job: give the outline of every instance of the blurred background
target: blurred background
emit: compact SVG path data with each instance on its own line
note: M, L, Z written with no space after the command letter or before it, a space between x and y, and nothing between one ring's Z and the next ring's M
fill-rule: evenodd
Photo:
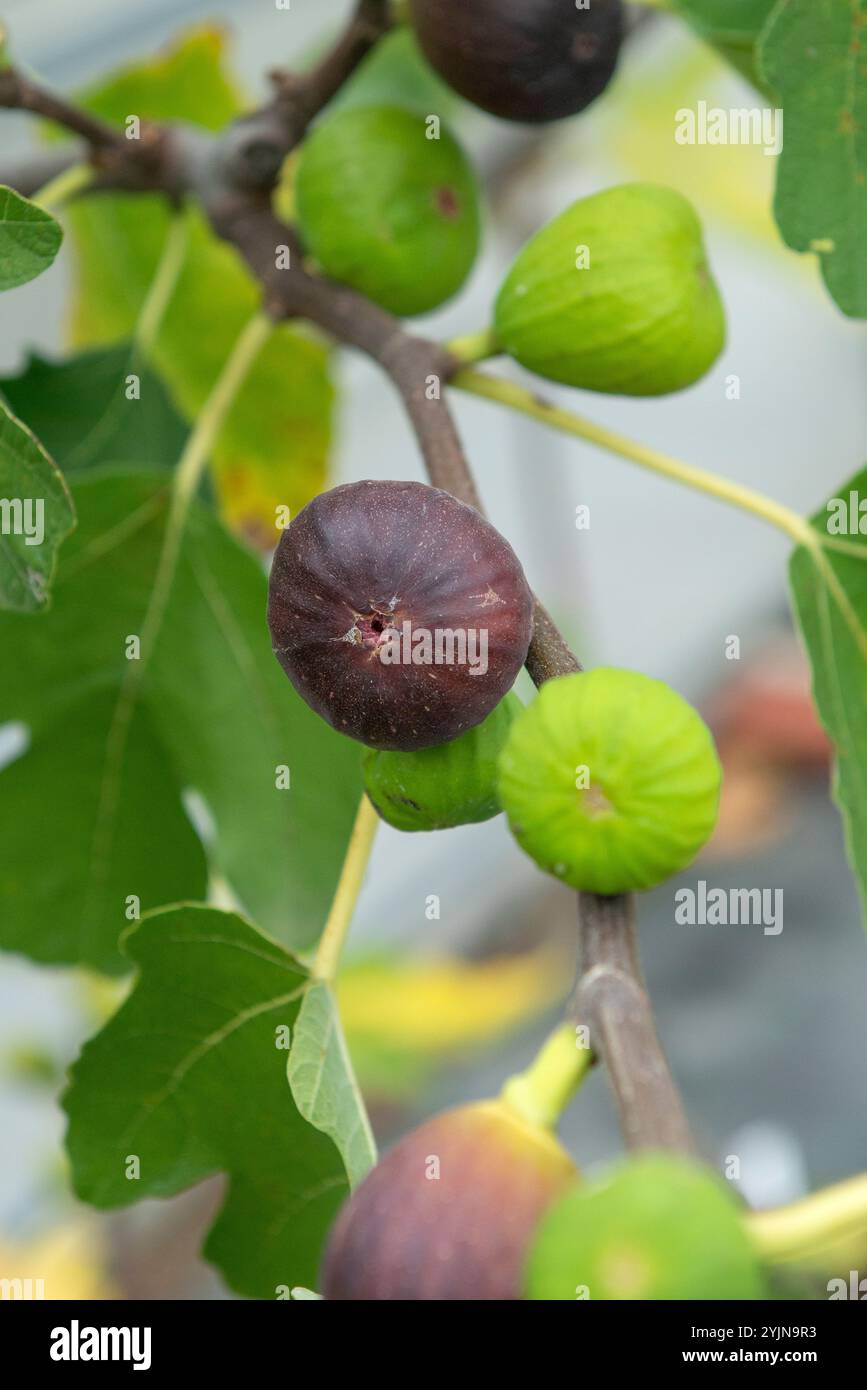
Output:
M662 677L700 706L717 733L727 773L718 837L688 874L640 900L640 944L663 1039L707 1159L718 1167L737 1157L740 1190L754 1206L773 1205L867 1167L867 942L829 786L828 750L811 712L806 668L792 631L786 592L787 542L756 521L476 400L455 399L455 409L490 517L515 545L530 578L588 665L616 664ZM424 321L424 332L445 338L485 327L496 288L517 249L539 225L584 193L633 178L664 182L682 190L698 208L729 315L728 350L700 385L676 397L641 402L556 390L576 410L660 449L812 511L863 463L867 454L867 344L862 324L845 320L823 291L815 266L783 247L770 216L775 161L756 147L684 147L674 144L674 111L702 99L728 107L760 104L759 96L671 17L643 15L607 95L577 120L531 131L494 121L450 98L445 115L474 157L488 187L487 245L469 287L454 305ZM382 827L358 913L342 995L349 1039L382 1144L436 1108L491 1093L529 1059L562 1008L575 968L574 895L543 878L518 851L501 820L419 838ZM175 1200L103 1217L75 1205L65 1186L61 1117L55 1099L69 1060L119 998L117 985L0 958L0 1267L12 1250L46 1276L56 1297L224 1297L226 1292L195 1252L220 1193L217 1181ZM349 0L294 0L288 12L265 0L152 0L144 7L105 0L6 0L0 6L19 55L47 82L66 92L157 50L183 27L212 21L226 27L233 64L253 103L262 97L268 67L307 62L348 14ZM423 476L417 450L388 386L365 360L343 357L338 364L340 398L331 480ZM63 252L52 271L1 300L0 377L21 371L31 351L59 355L65 347L70 266ZM754 926L681 926L675 922L675 892L702 879L714 887L783 889L784 930L771 936ZM563 1137L585 1168L619 1153L620 1139L603 1075L593 1075L564 1120ZM371 80L386 98L424 100L425 88L404 35ZM3 113L3 164L27 154L35 138L30 121ZM590 529L575 529L579 505L590 507ZM0 760L12 756L12 738L0 728ZM439 919L425 915L430 894L440 898ZM727 640L739 638L740 659L726 659Z

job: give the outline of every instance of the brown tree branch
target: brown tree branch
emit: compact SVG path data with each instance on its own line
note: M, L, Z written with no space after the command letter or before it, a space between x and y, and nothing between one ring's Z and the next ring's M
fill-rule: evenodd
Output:
M282 109L292 147L299 143L311 121L337 94L360 63L393 25L390 0L359 0L356 10L344 32L319 64L309 72L300 76L280 70L273 71L270 75L276 89L276 104Z
M604 1060L611 1077L621 1126L629 1148L658 1148L688 1154L694 1149L687 1119L659 1040L650 1000L643 981L637 947L634 894L607 898L580 892L577 903L581 928L578 978L568 1010L574 1023L588 1027L591 1045Z
M270 194L284 157L390 24L387 0L359 0L351 25L325 60L306 77L277 77L277 97L263 109L235 122L217 139L170 128L153 128L144 154L101 123L7 74L5 91L0 77L0 103L38 111L83 136L98 154L107 154L102 187L159 188L175 199L188 193L198 198L218 235L235 246L262 287L266 308L276 318L303 318L379 363L397 389L412 424L431 482L482 512L482 507L444 389L459 365L441 345L408 332L401 322L355 291L307 272L295 232L277 219L270 207ZM692 1147L682 1106L661 1047L639 967L632 896L608 898L579 893L580 967L571 1007L576 1020L589 1026L592 1049L607 1065L627 1145L689 1151ZM536 684L581 668L543 606L537 600L535 633L526 666ZM289 267L277 253L282 246L290 249Z
M14 67L0 71L0 107L28 111L53 122L86 140L94 151L112 149L125 143L121 132L28 79Z

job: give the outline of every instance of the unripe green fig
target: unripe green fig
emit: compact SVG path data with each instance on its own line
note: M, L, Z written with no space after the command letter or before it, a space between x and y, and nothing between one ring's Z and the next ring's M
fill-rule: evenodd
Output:
M535 1228L549 1205L577 1180L577 1171L569 1156L548 1130L534 1126L503 1098L464 1106L434 1117L405 1137L381 1159L341 1209L329 1240L324 1263L323 1290L326 1300L411 1301L515 1300L520 1298L524 1265Z
M500 759L499 795L511 828L522 848L545 870L577 890L607 895L651 888L686 867L709 838L717 821L721 769L711 734L695 710L666 684L641 674L600 667L588 673L563 676L545 683L534 702L514 720Z
M392 826L403 831L429 831L489 820L501 811L497 790L498 760L513 720L523 707L516 696L509 693L484 721L452 741L415 752L368 750L364 755L362 767L366 793L380 816Z
M752 1300L766 1297L757 1249L752 1242L736 1197L716 1174L691 1161L662 1154L648 1154L617 1165L607 1175L567 1193L548 1209L536 1235L527 1267L527 1289L531 1299L573 1301L578 1297L593 1300Z
M614 187L576 202L533 237L517 257L502 286L496 303L494 330L500 348L530 370L553 381L593 391L639 396L656 396L680 390L702 378L719 355L725 343L725 311L706 258L700 223L690 203L673 189L638 183Z
M343 111L319 124L305 143L297 173L296 192L298 221L306 247L328 276L356 288L394 314L402 316L423 314L442 304L460 289L475 262L480 239L480 215L477 182L469 163L451 134L441 126L433 139L425 117L397 107L368 107Z

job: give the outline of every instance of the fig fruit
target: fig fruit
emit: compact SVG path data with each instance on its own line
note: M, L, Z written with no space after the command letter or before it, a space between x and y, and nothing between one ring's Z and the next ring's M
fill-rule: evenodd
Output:
M500 759L499 797L519 845L546 871L579 890L608 895L651 888L687 866L712 833L718 813L721 771L711 734L695 710L663 682L623 670L600 668L588 673L559 677L545 684L532 704L514 720Z
M531 1299L573 1301L578 1297L594 1300L751 1300L766 1297L757 1250L749 1237L737 1199L717 1175L690 1161L654 1153L618 1165L605 1177L574 1189L552 1205L540 1224L528 1262L526 1286Z
M676 191L647 184L630 184L612 188L576 202L533 237L514 261L496 301L494 331L501 348L526 368L551 380L592 391L639 396L655 396L677 391L697 381L717 359L725 343L725 311L706 259L700 223L690 203Z
M570 116L584 109L606 88L614 72L623 36L623 6L620 0L593 0L589 7L579 9L573 0L410 0L410 17L423 52L434 69L456 91L477 106L501 118L524 122L547 122Z
M357 289L394 314L402 316L423 314L441 305L460 289L475 262L480 238L479 197L474 173L455 139L443 128L431 139L426 118L398 107L350 108L322 122L305 142L296 177L297 216L305 245L327 275Z
M519 561L506 540L484 518L445 492L416 482L366 481L337 487L316 497L285 529L276 550L269 587L268 619L275 654L301 697L339 731L376 749L413 751L444 743L481 723L511 688L527 654L533 627L533 600Z
M401 831L430 831L488 820L501 812L497 790L498 759L513 719L523 706L516 696L509 693L479 725L447 743L415 752L367 751L362 762L364 784L369 798L382 819Z
M577 1169L550 1131L532 1125L503 1099L462 1106L427 1121L392 1148L370 1172L339 1213L324 1256L323 1294L331 1300L517 1300L521 1295L523 1267L535 1228L550 1203L577 1180Z

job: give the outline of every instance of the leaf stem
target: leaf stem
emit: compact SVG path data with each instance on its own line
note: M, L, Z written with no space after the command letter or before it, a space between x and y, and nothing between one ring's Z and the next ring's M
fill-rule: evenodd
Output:
M89 187L94 180L95 170L91 165L82 162L73 165L53 177L34 193L32 200L47 211L55 211L71 198Z
M145 357L149 356L176 288L185 259L189 243L189 217L183 209L173 215L162 249L155 273L141 307L132 337L133 349Z
M271 317L260 311L250 319L237 340L182 452L173 479L170 509L154 584L141 635L141 672L148 661L153 643L161 625L173 582L190 504L197 490L216 439L252 364L274 326Z
M553 1129L590 1068L593 1058L590 1048L579 1045L574 1025L562 1024L550 1035L532 1063L526 1070L509 1078L502 1089L502 1097L534 1127Z
M818 1253L833 1242L849 1237L863 1235L867 1242L867 1174L862 1174L822 1190L785 1207L747 1214L746 1220L749 1230L765 1258L776 1263L795 1261Z
M362 794L334 897L316 953L312 969L314 978L327 982L335 980L343 949L366 871L380 819L366 794Z
M807 521L791 509L745 486L723 479L621 435L540 397L516 383L472 370L461 370L451 380L451 385L466 392L498 403L567 434L573 435L669 479L747 512L780 530L799 544L812 544L814 533Z

